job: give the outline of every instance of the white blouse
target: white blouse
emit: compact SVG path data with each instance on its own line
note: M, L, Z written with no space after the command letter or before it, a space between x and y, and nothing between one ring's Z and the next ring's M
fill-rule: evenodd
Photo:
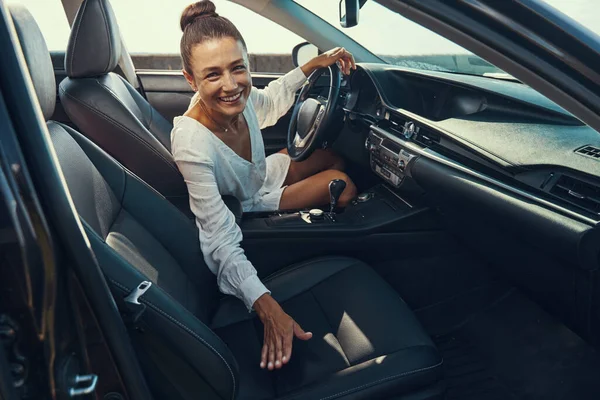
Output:
M241 247L242 234L233 214L222 200L221 195L232 195L241 201L244 211L273 211L278 209L290 161L287 155L278 153L265 158L264 145L260 129L275 124L279 118L285 114L294 103L295 93L307 79L299 67L282 77L272 82L262 90L252 88L243 114L247 123L250 136L252 163L241 157L197 120L184 116L175 117L171 137L171 148L174 159L186 182L190 198L190 206L196 218L201 246L205 261L212 272L216 274L218 286L222 292L240 298L250 311L256 299L265 293L270 293L257 276L256 270L246 257ZM197 94L190 103L191 108L197 101Z

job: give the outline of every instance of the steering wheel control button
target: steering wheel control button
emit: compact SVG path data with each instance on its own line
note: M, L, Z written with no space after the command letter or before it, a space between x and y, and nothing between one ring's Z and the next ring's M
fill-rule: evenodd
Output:
M324 214L323 210L319 209L311 209L309 212L310 220L312 221L323 220L324 218Z
M357 200L358 203L363 203L368 201L373 198L373 193L369 192L364 192L366 193L360 193L362 194L358 195Z

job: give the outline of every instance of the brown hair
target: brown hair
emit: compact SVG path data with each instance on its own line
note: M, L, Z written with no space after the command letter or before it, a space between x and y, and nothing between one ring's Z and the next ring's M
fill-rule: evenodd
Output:
M230 37L241 42L245 50L247 46L240 33L233 23L226 18L218 15L216 12L216 7L212 1L208 0L201 0L186 7L183 12L180 19L180 26L183 33L180 44L180 49L183 67L192 76L191 59L191 54L193 46L208 40L226 37Z

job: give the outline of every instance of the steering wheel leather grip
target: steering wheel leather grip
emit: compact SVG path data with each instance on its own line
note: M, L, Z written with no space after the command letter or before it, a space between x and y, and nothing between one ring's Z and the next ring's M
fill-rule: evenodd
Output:
M302 87L293 110L287 136L287 148L290 158L296 162L305 160L322 144L329 126L338 106L341 83L341 72L338 66L335 64L325 68L319 68L309 76L306 84ZM310 93L319 77L328 71L330 80L328 87L328 94L327 99L309 97Z

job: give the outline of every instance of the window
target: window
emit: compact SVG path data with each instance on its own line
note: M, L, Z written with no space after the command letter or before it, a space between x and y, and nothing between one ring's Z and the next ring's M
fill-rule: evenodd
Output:
M429 30L373 1L368 1L360 10L359 24L351 28L342 28L339 23L338 6L333 2L318 0L294 0L300 5L317 15L334 27L341 31L387 62L400 66L426 70L457 72L471 74L483 75L487 74L504 75L502 71L449 40Z
M337 1L313 0L293 0L320 17L389 63L411 68L510 78L507 74L464 48L373 1L368 1L360 10L359 24L351 28L340 28ZM564 13L594 32L600 33L597 8L598 0L542 0Z
M128 50L132 55L137 69L181 69L179 54L179 45L182 32L179 26L180 14L192 0L110 0L118 21L120 29ZM293 69L291 53L294 46L305 40L281 26L252 11L234 3L224 0L213 0L218 14L230 19L240 31L246 42L250 56L251 69L255 72L275 72L282 73Z
M9 0L8 4L21 4L29 10L38 24L50 51L65 51L66 49L70 32L70 28L62 5L61 0Z

